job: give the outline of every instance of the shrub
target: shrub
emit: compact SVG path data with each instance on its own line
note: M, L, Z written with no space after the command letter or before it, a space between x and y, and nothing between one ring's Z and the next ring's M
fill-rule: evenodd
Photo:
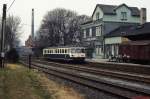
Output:
M13 63L18 62L19 59L19 55L16 49L14 48L12 49L6 53L6 59L10 62L15 62Z

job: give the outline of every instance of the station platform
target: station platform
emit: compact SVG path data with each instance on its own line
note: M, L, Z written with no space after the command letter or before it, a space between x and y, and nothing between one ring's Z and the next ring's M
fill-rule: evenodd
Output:
M108 60L110 59L93 59L95 58L91 59L88 58L84 60L88 62L98 63L102 63L111 64L116 64L125 65L138 66L136 65L142 66L140 65L150 67L150 65L143 64L131 63L117 62L113 61L115 62L111 61Z
M84 60L90 62L103 63L108 63L109 61L109 59L86 59Z

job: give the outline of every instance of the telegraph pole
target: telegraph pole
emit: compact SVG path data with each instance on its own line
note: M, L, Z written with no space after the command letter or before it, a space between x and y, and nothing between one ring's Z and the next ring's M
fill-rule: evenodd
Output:
M2 23L1 35L0 44L1 44L0 49L0 53L1 51L0 56L0 64L1 68L4 68L4 63L5 53L5 49L4 51L5 47L5 41L4 43L5 39L5 32L6 18L6 13L7 5L5 4L3 4L3 10Z

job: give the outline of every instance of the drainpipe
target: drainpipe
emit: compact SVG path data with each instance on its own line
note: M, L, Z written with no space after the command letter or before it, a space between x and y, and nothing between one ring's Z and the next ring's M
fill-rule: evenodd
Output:
M105 43L104 30L104 25L102 23L101 28L101 33L103 36L103 45L102 43L103 47L103 57L105 60L105 53L106 55L105 50Z

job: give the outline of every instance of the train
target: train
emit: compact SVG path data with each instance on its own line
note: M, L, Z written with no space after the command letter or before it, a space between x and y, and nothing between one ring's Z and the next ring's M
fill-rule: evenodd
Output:
M139 62L150 63L150 40L144 40L140 41L131 41L127 43L121 44L119 47L119 57L120 55L119 59L125 62Z
M85 52L85 48L83 47L72 47L65 46L61 47L52 47L44 48L43 50L43 54L44 58L52 60L56 60L67 61L77 61L84 62L86 56Z

